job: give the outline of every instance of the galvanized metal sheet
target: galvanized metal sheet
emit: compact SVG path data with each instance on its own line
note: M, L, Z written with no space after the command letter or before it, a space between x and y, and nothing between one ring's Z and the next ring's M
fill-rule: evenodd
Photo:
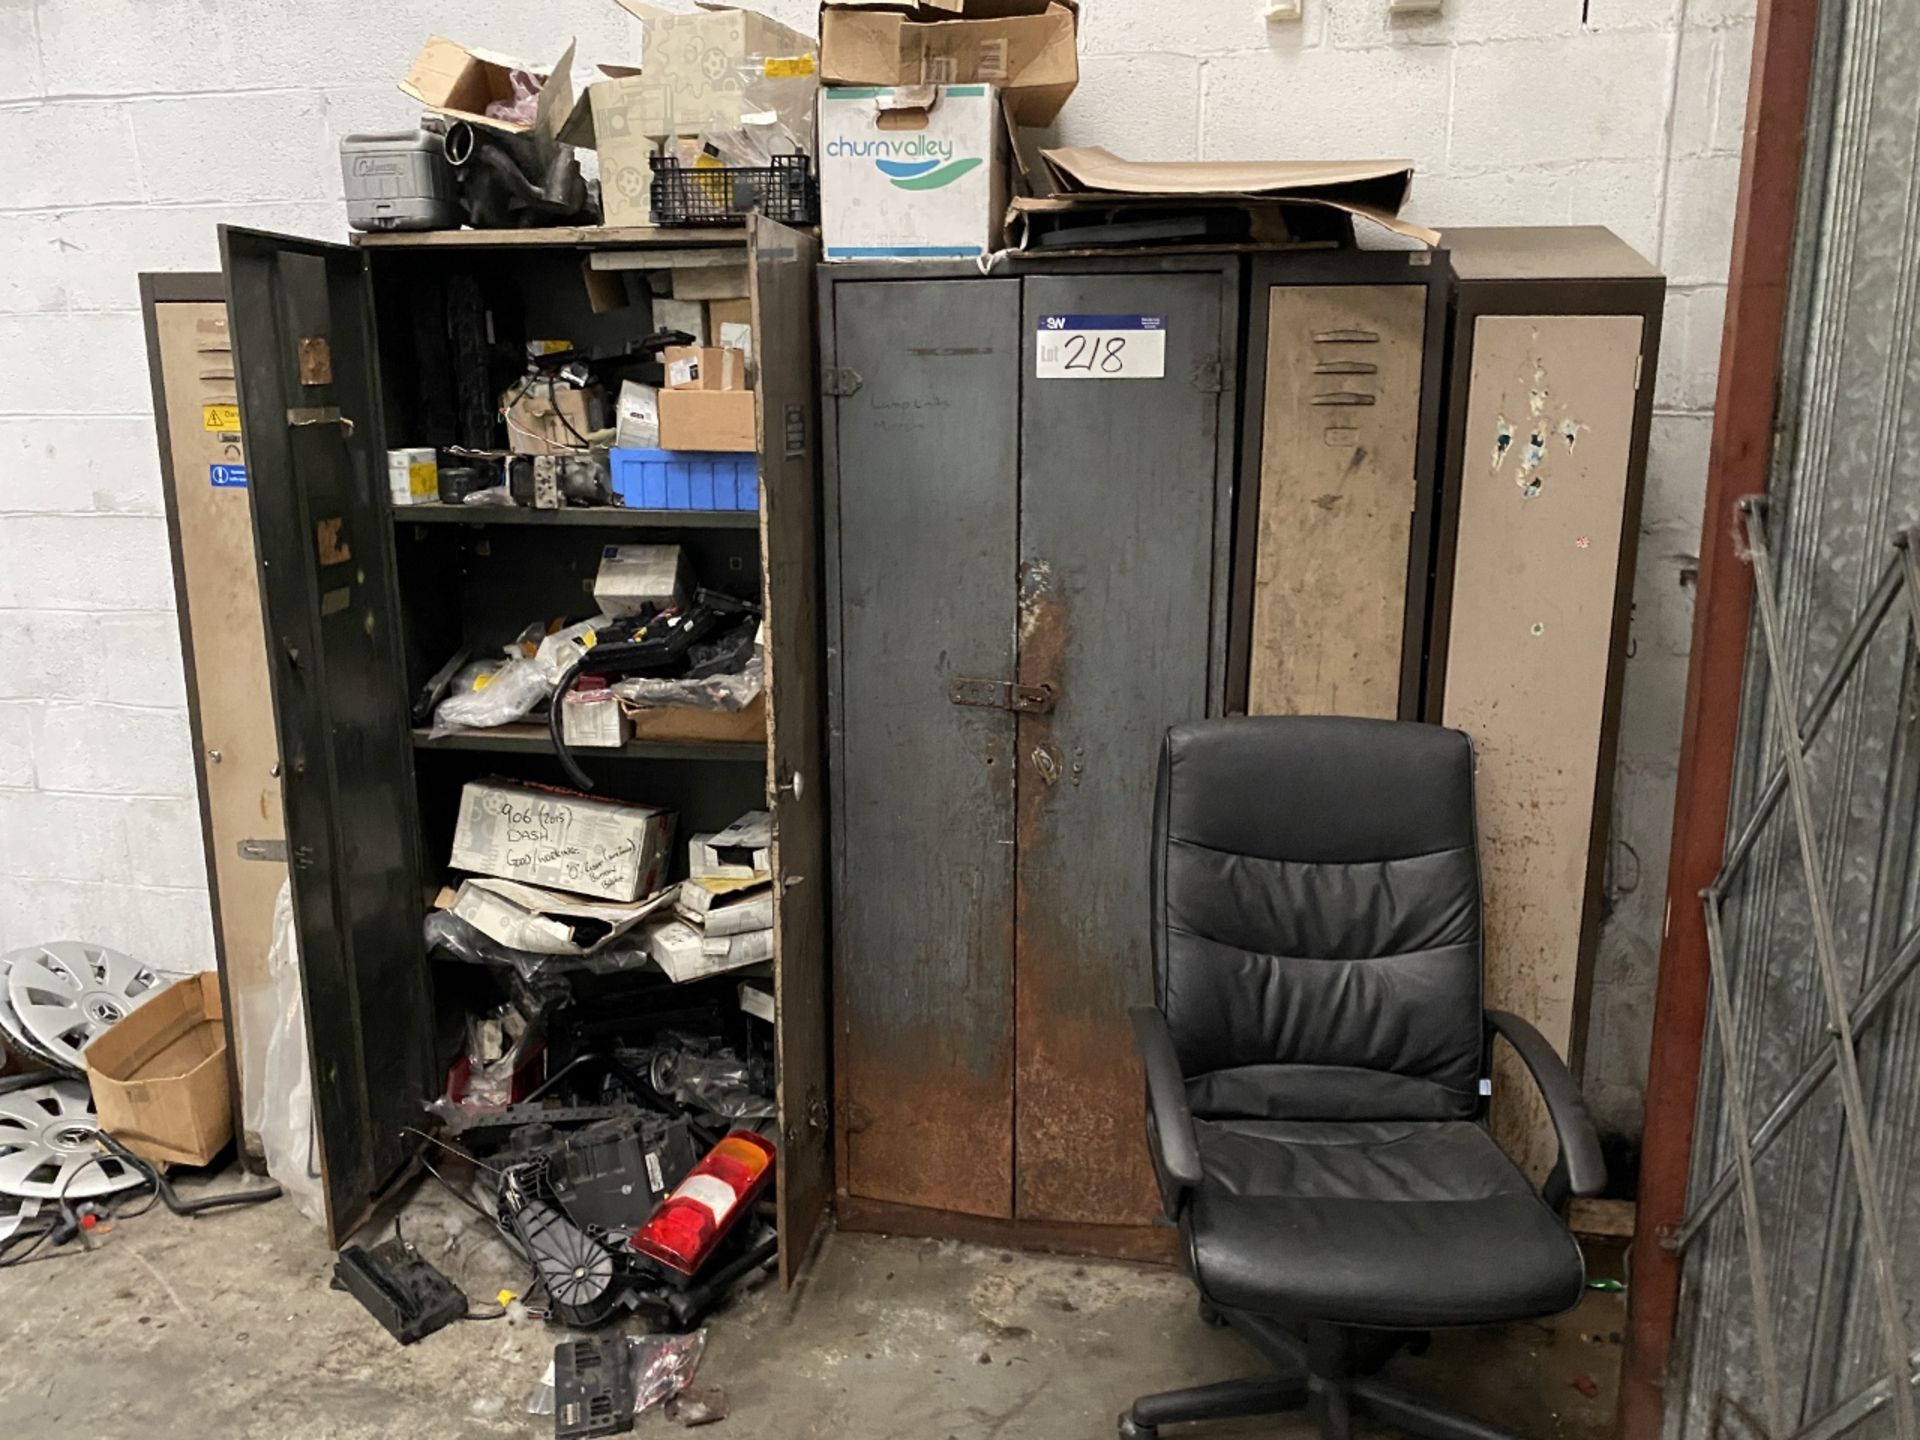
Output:
M1905 199L1920 180L1920 34L1909 7L1852 0L1822 8L1788 320L1769 520L1783 665L1775 674L1751 643L1732 811L1734 834L1756 810L1783 755L1777 706L1803 723L1886 567L1892 534L1920 518L1920 397L1913 384L1920 303L1920 217ZM1888 1352L1835 1081L1826 1078L1757 1160L1755 1177L1788 1426L1808 1434L1882 1438L1895 1434ZM1815 849L1831 904L1843 996L1854 1005L1907 947L1920 919L1920 690L1909 627L1897 606L1860 658L1805 757ZM1754 1128L1833 1046L1791 812L1780 806L1726 893L1727 970L1750 1115L1730 1115L1717 1056L1709 1056L1698 1111L1690 1208L1697 1208L1733 1160L1732 1126ZM1765 1413L1741 1208L1722 1204L1688 1246L1665 1424L1673 1440L1704 1440L1725 1430L1728 1416ZM1920 989L1910 979L1890 990L1857 1040L1870 1140L1892 1237L1893 1290L1908 1302L1899 1344L1911 1358L1917 1341L1911 1298L1920 1292L1920 1203L1912 1181L1920 1157Z
M837 537L836 772L836 983L845 1181L860 1197L1003 1218L1011 1213L1013 1178L1014 717L1010 711L951 703L954 680L1014 677L1019 282L1012 279L841 283L835 287L833 347L846 394L830 403L837 481L828 525Z
M1016 1213L1023 1220L1145 1224L1158 1212L1141 1121L1142 1086L1125 1016L1128 1005L1152 1002L1146 878L1157 755L1168 725L1208 714L1212 600L1220 557L1220 442L1231 443L1231 402L1211 380L1228 357L1235 311L1229 277L1214 273L1035 277L1026 283L1021 419L1019 678L1024 685L1052 687L1053 710L1020 716L1017 752L1018 862ZM1166 358L1162 378L1073 382L1037 377L1033 340L1047 315L1141 316L1162 320Z

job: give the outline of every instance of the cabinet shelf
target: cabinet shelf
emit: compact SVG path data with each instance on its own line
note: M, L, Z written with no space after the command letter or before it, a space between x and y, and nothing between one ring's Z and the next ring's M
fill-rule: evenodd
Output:
M527 507L450 505L435 503L389 507L394 522L478 525L513 525L672 529L757 529L761 520L757 511L709 511L642 509L618 507L568 507L557 510L535 510Z
M766 751L763 742L726 740L682 741L632 740L620 747L575 747L575 754L583 759L681 760L736 763L764 763ZM545 724L517 723L480 730L459 731L435 737L422 727L411 731L415 749L552 754L555 750Z

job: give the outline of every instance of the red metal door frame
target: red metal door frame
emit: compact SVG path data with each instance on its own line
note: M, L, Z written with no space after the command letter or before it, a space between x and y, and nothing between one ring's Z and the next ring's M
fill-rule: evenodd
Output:
M1699 571L1656 1002L1618 1423L1622 1440L1658 1440L1679 1291L1680 1259L1662 1246L1684 1215L1708 998L1707 942L1699 891L1713 879L1723 858L1752 593L1750 568L1737 555L1736 501L1767 490L1818 7L1817 0L1760 0L1756 19L1742 165L1703 522Z

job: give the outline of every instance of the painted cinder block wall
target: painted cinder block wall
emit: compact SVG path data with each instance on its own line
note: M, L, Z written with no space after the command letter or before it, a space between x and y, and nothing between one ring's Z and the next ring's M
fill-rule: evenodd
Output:
M211 964L211 938L135 272L215 268L214 225L224 221L331 238L344 231L336 143L348 132L406 126L415 111L393 84L430 32L544 60L577 34L581 63L638 58L638 25L608 0L276 4L266 0L0 0L0 947L82 935L178 968ZM1440 18L1390 21L1387 0L1306 0L1303 21L1269 26L1257 0L1083 0L1083 78L1055 136L1144 158L1411 156L1418 168L1411 215L1433 224L1604 222L1661 264L1671 278L1624 712L1605 926L1586 1088L1609 1127L1637 1130L1645 1067L1697 543L1752 28L1751 0L1448 0ZM798 28L814 28L809 0L768 0L765 9Z

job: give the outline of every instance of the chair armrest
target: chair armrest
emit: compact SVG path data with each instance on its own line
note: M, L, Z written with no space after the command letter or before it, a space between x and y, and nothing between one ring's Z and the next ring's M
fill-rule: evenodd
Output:
M1130 1009L1137 1049L1144 1067L1151 1145L1168 1217L1176 1220L1188 1194L1201 1183L1202 1171L1193 1121L1186 1099L1185 1082L1165 1016L1158 1008L1143 1006Z
M1556 1170L1564 1173L1564 1182L1574 1195L1595 1196L1605 1187L1606 1171L1599 1139L1579 1090L1561 1057L1533 1024L1510 1012L1487 1010L1486 1019L1491 1028L1508 1041L1531 1074L1544 1101L1558 1139L1559 1157Z

